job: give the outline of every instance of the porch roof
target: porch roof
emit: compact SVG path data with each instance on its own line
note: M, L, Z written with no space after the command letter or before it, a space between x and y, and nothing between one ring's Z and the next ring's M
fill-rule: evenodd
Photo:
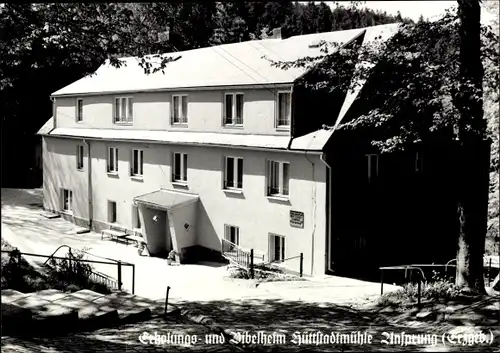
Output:
M165 209L170 209L181 206L189 204L197 201L199 197L198 195L178 192L179 191L162 189L143 195L138 196L134 198L134 202L141 203L147 205Z

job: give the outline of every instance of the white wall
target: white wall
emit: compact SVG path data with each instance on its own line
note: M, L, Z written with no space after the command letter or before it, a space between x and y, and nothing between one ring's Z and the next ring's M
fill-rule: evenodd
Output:
M269 247L269 233L286 236L286 257L296 256L303 252L305 273L310 273L314 253L314 272L324 274L325 262L325 242L326 168L317 156L279 152L267 152L209 147L173 146L154 144L110 143L92 140L91 145L93 167L92 172L94 220L107 222L107 201L117 202L117 222L128 228L132 228L132 198L163 188L172 189L178 187L171 183L171 152L183 152L188 154L188 180L186 190L199 194L198 213L196 224L196 243L220 251L220 240L224 235L224 224L240 227L240 246L253 249L257 252L267 252ZM44 146L44 168L44 185L47 202L53 203L55 189L65 185L76 190L82 199L77 201L83 212L86 208L85 173L75 171L75 162L70 152L76 149L76 140L50 138ZM290 162L290 194L288 202L277 202L266 197L266 158ZM242 157L244 161L243 194L237 195L223 192L223 160L226 155ZM131 153L132 148L142 148L144 152L144 180L135 180L129 176ZM119 147L119 172L116 177L106 174L106 150L108 146ZM290 210L304 212L304 229L290 227Z
M196 131L264 134L289 135L288 131L279 131L275 129L276 101L277 90L264 88L258 89L234 90L244 94L243 128L224 126L223 121L223 103L224 93L229 93L234 91L218 91L214 90L178 92L178 94L188 94L188 124L186 128L170 124L172 93L168 92L152 93L139 93L127 95L133 97L134 125L113 124L113 106L114 96L110 95L77 97L68 98L62 97L56 98L56 123L58 127L75 128L73 127L90 128L156 130L183 130ZM77 98L83 99L83 121L76 123L76 102Z
M73 216L83 219L88 219L88 155L88 151L84 147L84 165L83 170L77 170L76 151L77 144L84 145L82 140L72 140L47 137L43 137L42 141L43 155L42 153L43 165L43 181L44 207L49 210L58 211L62 211L62 188L67 189L72 191L73 195L72 210L73 208Z

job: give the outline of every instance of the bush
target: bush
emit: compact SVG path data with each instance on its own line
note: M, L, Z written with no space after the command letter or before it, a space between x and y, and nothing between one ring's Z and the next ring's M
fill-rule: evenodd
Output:
M258 264L254 266L254 279L258 280L262 282L281 281L293 281L306 280L300 277L292 276L286 276L283 269L277 267L270 264ZM241 279L251 279L250 269L246 269L238 267L231 267L230 270L230 278Z
M19 250L12 248L2 240L2 248L5 249L9 246L10 253L6 254L2 254L2 266L1 289L12 289L26 293L49 289L73 292L84 289L89 289L104 294L108 294L112 292L106 285L94 282L90 279L93 270L92 265L75 260L80 260L84 258L84 251L75 251L69 254L63 259L51 259L49 262L50 267L47 268L47 273L43 274L37 271L21 257L21 261L19 263Z
M83 260L85 255L83 251L74 251L69 253L64 259L52 259L48 262L50 266L47 275L57 282L72 284L87 287L90 281L90 277L93 271L93 267L89 264L77 260Z
M450 300L460 296L460 289L447 277L442 277L438 275L436 271L433 271L433 275L430 281L421 283L421 300L431 300L435 301L444 300ZM403 286L403 288L396 291L387 293L381 296L378 303L380 305L394 305L403 307L403 308L418 301L418 284L414 283L410 283Z

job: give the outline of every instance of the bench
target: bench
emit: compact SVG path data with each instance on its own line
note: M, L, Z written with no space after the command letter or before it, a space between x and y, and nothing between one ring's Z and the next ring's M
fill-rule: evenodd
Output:
M108 229L102 230L101 235L101 240L103 240L105 235L107 235L112 240L118 241L120 239L126 239L128 235L125 231L118 227L111 226L110 229ZM128 245L128 240L127 243Z
M135 235L127 235L126 239L128 244L128 241L136 242L138 246L141 243L147 244L146 240L142 237L134 234Z

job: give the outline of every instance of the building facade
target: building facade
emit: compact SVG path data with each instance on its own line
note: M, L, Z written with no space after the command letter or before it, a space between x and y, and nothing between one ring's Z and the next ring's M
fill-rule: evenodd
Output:
M44 208L62 215L80 225L99 231L113 227L140 234L145 238L152 255L176 250L184 262L195 261L220 252L222 238L244 249L254 249L254 253L265 261L284 260L303 254L304 273L314 275L329 272L332 264L331 166L325 150L333 134L333 128L322 128L320 124L334 125L340 112L333 110L322 111L323 119L316 118L308 125L309 116L297 113L298 106L303 113L308 103L303 96L294 93L294 82L308 71L301 69L282 70L271 66L262 54L291 60L318 52L315 42L323 40L350 42L397 29L392 25L363 29L241 43L176 53L165 73L146 75L128 59L126 68L115 69L105 64L92 76L84 78L52 94L54 106L53 116L39 132L42 136ZM344 112L352 100L345 97L335 104ZM284 261L284 266L297 270L299 259Z

